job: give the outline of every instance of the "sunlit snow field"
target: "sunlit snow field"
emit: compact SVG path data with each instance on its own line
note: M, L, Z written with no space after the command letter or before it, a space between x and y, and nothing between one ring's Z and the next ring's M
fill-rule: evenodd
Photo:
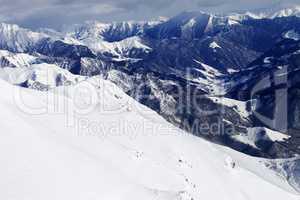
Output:
M113 84L97 76L74 86L60 87L48 92L41 92L12 86L4 81L0 81L0 91L2 95L0 102L1 115L0 152L0 199L11 200L54 200L64 200L68 199L77 200L117 200L121 199L166 200L216 199L221 200L254 200L266 198L293 200L299 199L294 190L278 175L264 167L265 160L250 157L221 146L210 143L186 133L170 125L159 115L134 101Z

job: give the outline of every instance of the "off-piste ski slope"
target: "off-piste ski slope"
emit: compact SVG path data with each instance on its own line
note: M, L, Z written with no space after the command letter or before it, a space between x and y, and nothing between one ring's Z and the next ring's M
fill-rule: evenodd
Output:
M73 86L57 88L48 92L41 92L10 85L4 81L0 80L0 91L2 95L0 102L1 117L0 124L0 199L8 200L148 200L253 200L269 198L274 199L298 200L299 196L287 183L272 171L263 166L266 160L250 157L221 146L213 144L179 130L165 121L162 117L129 97L109 81L104 81L98 76Z

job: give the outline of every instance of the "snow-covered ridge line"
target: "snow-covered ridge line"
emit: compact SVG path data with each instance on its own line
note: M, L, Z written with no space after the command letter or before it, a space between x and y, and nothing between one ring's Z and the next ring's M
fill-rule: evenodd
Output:
M31 48L38 42L42 39L48 37L46 34L32 31L28 29L22 28L15 24L0 23L0 45L5 47L10 50L19 52L23 52L27 51Z
M0 46L5 47L13 51L20 52L25 52L29 50L38 42L42 39L49 38L53 40L59 40L67 44L80 45L85 45L91 48L95 51L106 52L110 52L117 56L122 57L119 52L123 49L133 48L130 45L120 48L115 49L115 45L111 45L112 42L119 42L126 39L142 35L146 29L157 26L175 19L179 20L188 19L186 23L182 24L182 31L188 34L190 33L189 29L193 29L201 20L205 20L205 17L200 16L209 16L209 20L205 31L209 31L213 25L213 20L215 25L222 25L233 26L238 24L247 19L258 19L269 18L273 19L277 17L300 16L300 6L295 6L295 7L280 9L280 10L261 12L251 12L227 14L224 15L207 13L199 11L195 12L185 12L173 18L167 19L161 19L154 21L145 21L139 22L131 21L104 23L97 21L87 21L86 23L68 26L59 31L48 29L41 29L36 31L32 31L28 29L22 28L14 24L0 23ZM140 44L133 46L138 48L146 45ZM130 44L137 44L139 41Z
M227 16L236 18L237 17L240 19L242 19L246 17L248 17L256 19L271 19L283 17L289 17L291 16L300 17L300 6L290 6L292 7L275 8L275 9L260 11L254 11L236 14L226 15Z
M60 68L60 67L54 64L50 64L43 62L37 57L28 54L22 53L14 53L4 50L0 50L0 78L12 84L20 85L25 83L27 87L34 89L42 90L46 90L60 86L65 85L73 85L85 79L84 77L75 75L69 72L68 70Z

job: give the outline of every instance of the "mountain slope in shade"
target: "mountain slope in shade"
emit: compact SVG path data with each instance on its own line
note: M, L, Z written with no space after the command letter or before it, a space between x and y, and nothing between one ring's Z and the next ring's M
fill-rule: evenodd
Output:
M291 200L295 200L299 198L294 190L282 179L266 167L262 167L259 174L263 179L256 175L258 167L268 161L249 157L220 146L212 144L201 139L185 133L169 124L154 112L139 104L125 94L113 84L95 77L74 87L58 88L48 93L13 87L1 80L0 92L5 95L0 100L1 115L6 118L5 122L1 120L0 147L1 163L0 170L2 190L0 194L1 199L29 199L34 200L71 199L76 200L95 199L125 200L129 199L162 200L218 199L223 200L254 200L262 198L275 198ZM78 105L86 105L89 101L94 109L81 110L72 106L74 102ZM13 102L16 92L22 95L22 101L16 100L17 106ZM26 105L32 108L47 108L47 110L26 110L21 105ZM60 112L66 104L70 105L67 113ZM52 93L57 95L54 102L49 97Z

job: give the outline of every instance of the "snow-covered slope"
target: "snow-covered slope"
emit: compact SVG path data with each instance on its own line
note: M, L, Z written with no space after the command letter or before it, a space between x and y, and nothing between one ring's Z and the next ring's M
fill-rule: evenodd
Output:
M47 35L42 33L34 32L27 29L22 28L17 25L10 24L0 23L0 45L1 49L5 49L10 50L16 52L23 52L28 51L39 41L43 38L47 37Z
M201 69L195 69L197 72L201 74L202 75L198 77L191 80L200 84L203 90L205 90L209 93L213 94L214 95L220 95L224 94L225 90L225 88L222 79L218 78L221 77L223 74L221 72L214 68L199 61L195 60L194 59L195 63L199 64L200 68Z
M68 70L63 69L58 66L54 64L50 64L42 62L39 58L28 54L22 53L14 53L4 50L0 50L0 78L7 81L12 84L26 84L26 87L34 88L40 90L48 90L48 89L63 85L69 85L74 84L78 82L84 78L84 77L71 74Z
M259 10L249 11L242 13L232 13L224 15L225 18L228 18L228 23L232 25L236 25L240 23L242 21L250 18L251 19L272 19L284 17L292 17L290 16L300 17L300 6L294 5L296 6L284 7L275 7L271 9L265 9Z
M36 60L36 57L33 56L28 54L22 53L14 53L4 50L0 50L0 66L3 67L7 67L18 68L28 66Z
M296 41L300 40L300 34L293 30L291 30L287 32L283 35L284 38L291 39Z
M295 7L290 7L284 8L278 11L277 11L274 13L269 14L269 16L267 16L271 18L282 17L295 16L300 17L300 6L293 6Z
M296 6L298 5L294 6L288 7L283 7L268 9L258 12L251 13L251 12L246 13L249 17L257 19L261 19L265 18L274 19L280 17L292 17L290 16L300 17L300 6Z
M112 200L131 200L135 199L152 200L193 200L206 199L231 200L252 200L268 198L295 200L299 198L288 184L266 168L260 168L262 160L252 158L210 143L181 131L169 124L154 112L139 104L125 94L113 84L98 77L94 77L75 86L57 88L49 93L45 93L12 86L0 80L0 93L5 95L0 100L1 117L6 119L0 121L1 132L0 137L0 171L1 199L18 200L24 199L37 200L62 200L66 199L79 200L97 200L101 199ZM257 169L261 169L265 172L261 175L265 180L255 175ZM276 186L266 181L272 181Z
M143 32L145 27L149 27L158 24L151 22L148 23L144 22L128 22L102 23L95 21L91 22L87 22L81 25L75 25L68 27L64 29L65 36L63 39L64 42L71 44L79 44L87 46L96 52L105 53L109 53L120 58L127 56L129 51L133 49L140 49L145 51L149 51L151 49L144 44L143 45L141 39L137 36Z
M77 24L70 26L66 26L63 30L63 32L79 40L83 40L87 38L95 38L110 42L123 40L124 39L138 34L143 32L143 28L146 26L152 26L150 25L154 23L153 22L149 23L145 22L136 22L130 21L126 22L120 22L104 23L96 21L87 21L86 23L82 24Z
M131 50L138 49L143 51L148 52L152 49L151 48L143 44L141 40L138 36L133 36L120 41L112 42L108 42L100 39L92 38L87 38L81 41L79 41L75 39L70 37L64 38L64 42L72 44L78 44L85 45L92 49L94 52L105 53L109 53L116 57L121 58L127 57Z

